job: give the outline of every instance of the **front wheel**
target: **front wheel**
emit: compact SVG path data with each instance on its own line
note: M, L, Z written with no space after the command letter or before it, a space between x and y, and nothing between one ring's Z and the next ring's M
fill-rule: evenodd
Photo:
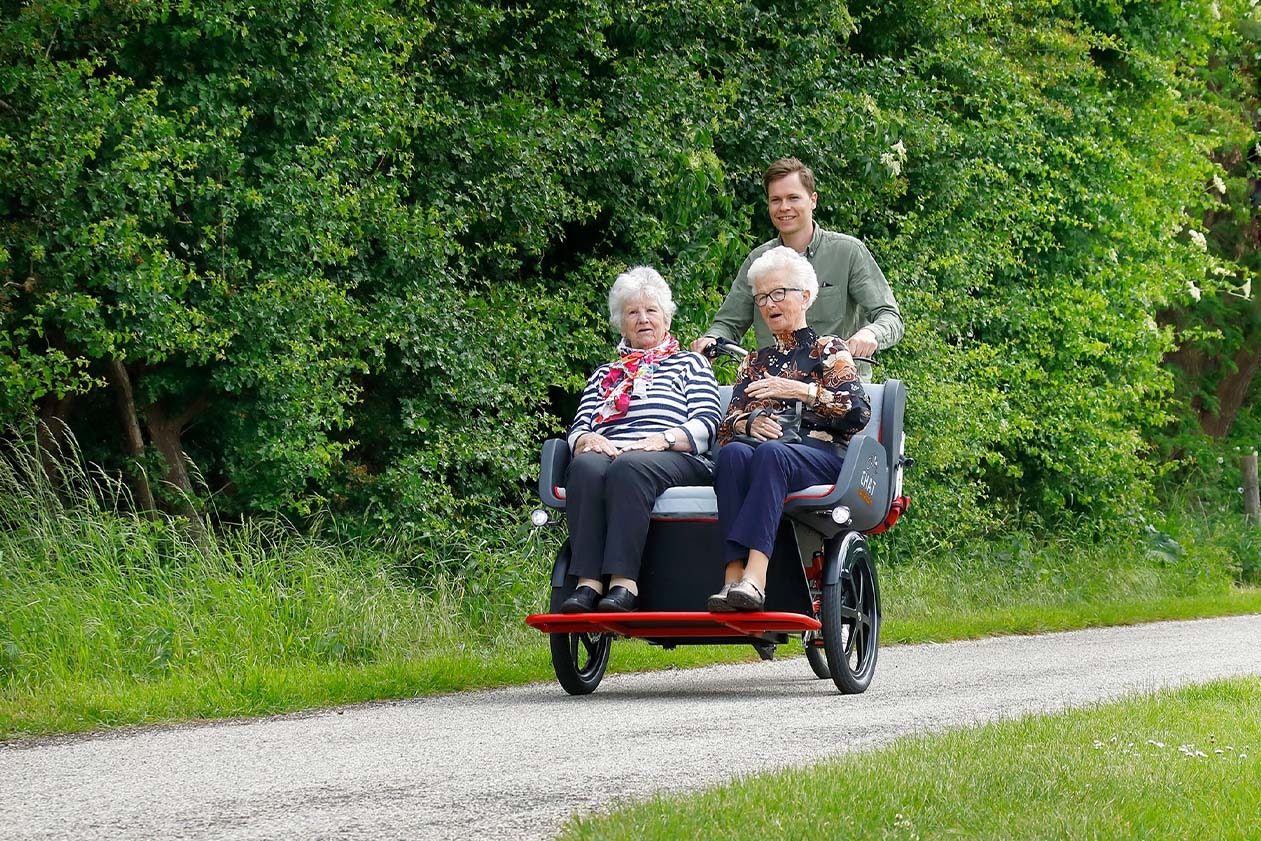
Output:
M612 635L608 633L583 632L579 633L553 633L549 635L552 663L558 681L570 695L586 695L594 691L601 681L607 667L611 649Z
M552 664L558 681L570 695L585 695L595 691L606 671L612 644L612 634L603 632L581 632L577 633L550 633L549 638ZM564 600L570 593L572 588L565 586L569 565L571 558L570 542L564 542L553 565L550 613L558 613Z
M874 562L862 535L850 534L841 545L840 569L835 583L823 585L821 619L827 665L834 683L843 694L857 694L866 691L874 674L877 659L880 616L879 595Z

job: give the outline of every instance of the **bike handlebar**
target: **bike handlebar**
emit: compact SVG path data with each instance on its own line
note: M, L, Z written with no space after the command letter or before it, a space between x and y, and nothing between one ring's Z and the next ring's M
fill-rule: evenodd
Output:
M712 360L716 360L719 355L726 355L738 361L744 359L750 352L737 343L723 337L714 337L715 341L705 348L703 355ZM857 362L864 362L874 366L880 365L879 361L873 357L858 356L852 358Z

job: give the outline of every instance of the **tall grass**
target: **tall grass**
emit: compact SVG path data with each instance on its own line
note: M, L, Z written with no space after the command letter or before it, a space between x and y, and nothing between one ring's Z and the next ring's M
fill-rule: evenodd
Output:
M522 618L546 607L549 570L562 532L526 528L523 512L489 512L484 523L455 524L438 547L387 536L371 542L338 536L337 524L304 533L277 519L191 529L183 518L136 516L122 482L85 464L74 450L62 454L51 480L34 444L18 444L0 452L0 738L154 721L256 714L552 678L545 637L525 627ZM883 642L933 640L1261 610L1261 591L1230 589L1247 565L1238 556L1252 538L1188 504L1145 533L1092 544L1070 535L1018 533L1000 542L978 544L965 554L891 546L894 535L874 539L884 603ZM671 652L619 640L610 667L616 671L751 658L749 647L687 647Z
M61 715L48 707L65 707L64 729L153 718L256 713L311 703L405 694L485 682L488 670L509 673L526 648L521 623L494 620L542 608L546 552L521 552L522 545L539 540L528 532L473 537L446 547L446 561L456 560L459 577L428 572L433 565L396 547L324 540L303 535L281 521L254 520L233 528L192 530L179 518L148 519L128 512L125 488L72 457L62 458L56 483L49 479L33 446L18 446L0 459L0 737L31 730L26 723ZM120 691L143 709L110 711ZM518 556L503 563L507 546Z

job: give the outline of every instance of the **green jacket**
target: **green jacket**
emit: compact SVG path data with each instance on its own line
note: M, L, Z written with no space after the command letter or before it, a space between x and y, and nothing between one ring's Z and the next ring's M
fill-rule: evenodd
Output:
M807 311L807 323L821 335L832 335L847 339L862 327L868 327L874 334L880 349L891 347L903 337L904 326L898 305L883 273L862 241L849 235L825 230L815 224L813 237L805 253L815 269L820 287L817 299ZM773 344L773 336L753 301L747 271L754 260L769 249L784 244L778 237L755 248L742 264L726 298L705 334L741 342L750 325L754 327L758 348Z

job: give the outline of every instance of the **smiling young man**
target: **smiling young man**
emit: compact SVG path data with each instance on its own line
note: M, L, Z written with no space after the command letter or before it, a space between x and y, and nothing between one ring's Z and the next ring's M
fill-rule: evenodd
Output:
M739 343L750 326L754 327L758 348L772 344L772 332L754 303L747 273L754 260L773 247L787 246L804 255L815 268L819 283L819 296L808 312L808 322L819 334L843 337L854 356L870 356L897 343L905 332L900 310L885 276L864 244L855 237L822 229L812 219L818 200L813 172L797 158L783 158L772 163L763 174L769 216L779 235L754 249L742 264L726 298L705 334L692 343L691 350L701 352L719 336Z

